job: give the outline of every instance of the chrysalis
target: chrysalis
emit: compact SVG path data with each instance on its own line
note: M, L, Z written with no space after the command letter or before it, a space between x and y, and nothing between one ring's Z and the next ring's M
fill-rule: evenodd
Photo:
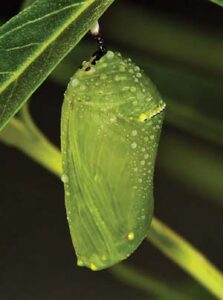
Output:
M90 62L85 62L81 69L77 71L71 79L66 92L62 110L62 132L61 136L63 167L63 174L62 178L65 188L65 201L69 225L72 239L78 260L78 266L85 266L95 270L103 269L113 265L128 257L139 245L145 237L148 231L153 213L153 171L165 105L156 89L144 72L129 59L125 59L119 54L109 51L94 65Z

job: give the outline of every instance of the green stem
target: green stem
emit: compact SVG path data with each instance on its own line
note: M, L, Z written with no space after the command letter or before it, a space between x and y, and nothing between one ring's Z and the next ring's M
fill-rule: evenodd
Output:
M170 258L183 269L196 279L214 295L219 299L223 299L223 278L221 273L197 250L191 245L161 222L154 218L148 235L148 240L162 252ZM61 156L59 150L49 142L33 123L27 112L24 109L22 117L24 121L19 120L14 118L0 133L0 139L7 144L15 147L21 150L54 174L60 176L62 172L61 163Z
M209 0L212 2L221 6L223 6L223 0Z
M169 287L169 284L168 286L160 280L154 279L154 277L149 275L148 273L144 274L144 273L132 267L128 266L122 263L109 269L110 272L120 280L137 288L143 291L149 295L149 296L154 295L154 296L162 299L181 300L188 300L188 296L184 295L181 291L179 291L175 288Z
M151 243L168 257L174 262L193 277L199 282L214 295L219 299L223 299L223 276L219 270L204 256L188 242L163 223L154 217L148 234L148 239Z
M28 128L25 123L20 120L14 117L8 124L0 133L0 141L1 141L10 146L16 147L18 149L40 164L51 172L58 176L62 173L61 160L61 155L54 145L52 145L44 135L43 135L33 123L32 128Z

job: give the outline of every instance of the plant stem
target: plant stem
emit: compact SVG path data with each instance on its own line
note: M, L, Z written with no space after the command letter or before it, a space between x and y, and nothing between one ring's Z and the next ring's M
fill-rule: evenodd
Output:
M148 240L167 256L198 281L219 299L223 299L223 278L221 272L214 266L197 250L191 245L160 221L154 217L148 235ZM9 145L16 147L25 153L53 173L58 176L62 175L61 159L61 155L58 149L48 141L33 123L26 109L22 113L23 122L15 118L0 132L0 140Z
M153 218L151 226L148 235L147 239L157 248L162 252L174 262L193 277L199 282L214 295L219 299L223 299L223 276L219 270L204 256L188 242L163 223L156 218Z
M212 2L221 6L223 6L223 0L209 0Z
M183 294L180 290L179 292L176 288L173 288L168 286L160 280L158 280L146 273L146 274L132 267L128 266L125 264L121 263L109 269L110 272L120 280L137 288L147 293L151 298L151 295L155 295L154 296L162 299L181 300L188 300L188 296Z
M16 147L18 149L40 164L48 170L58 176L62 173L61 160L61 155L54 145L51 144L47 138L45 138L43 134L39 131L37 127L32 127L32 129L28 128L25 123L14 117L0 133L0 141L1 141L10 146Z

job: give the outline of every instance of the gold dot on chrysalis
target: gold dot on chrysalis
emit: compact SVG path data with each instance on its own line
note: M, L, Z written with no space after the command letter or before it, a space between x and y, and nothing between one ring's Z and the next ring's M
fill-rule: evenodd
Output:
M84 265L82 260L80 259L77 260L77 265L79 266L83 266Z
M147 115L143 113L143 115L142 113L139 117L139 121L141 121L142 122L147 120Z
M128 236L128 240L134 240L135 237L134 232L129 232L127 238Z
M93 263L92 264L91 262L90 267L92 271L96 271L97 269L96 265Z

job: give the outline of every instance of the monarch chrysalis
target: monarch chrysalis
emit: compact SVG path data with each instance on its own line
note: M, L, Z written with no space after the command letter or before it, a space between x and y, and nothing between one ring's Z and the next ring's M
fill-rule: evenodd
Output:
M81 69L77 71L71 79L66 92L62 110L62 132L61 136L63 167L63 174L62 179L65 186L65 201L69 226L79 266L86 266L94 270L104 269L128 257L139 245L147 234L153 212L153 171L165 105L156 89L144 72L129 59L125 59L119 54L109 51L93 66L91 62L85 62Z

